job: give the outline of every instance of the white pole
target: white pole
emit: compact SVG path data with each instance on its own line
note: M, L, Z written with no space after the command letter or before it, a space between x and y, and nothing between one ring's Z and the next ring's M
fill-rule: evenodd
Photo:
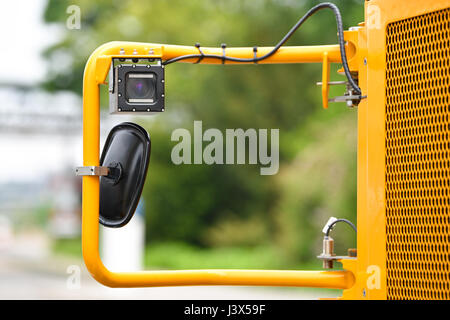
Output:
M100 225L101 239L101 255L104 265L110 270L116 272L139 271L143 269L143 256L145 248L145 222L144 215L143 200L141 199L134 215L130 221L124 226L120 228L110 228Z

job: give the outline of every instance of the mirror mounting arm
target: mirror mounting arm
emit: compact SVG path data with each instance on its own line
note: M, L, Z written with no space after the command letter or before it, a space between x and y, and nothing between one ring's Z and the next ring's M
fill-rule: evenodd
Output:
M110 171L108 167L102 166L83 166L81 167L77 167L75 171L76 172L76 176L108 176Z
M87 166L77 167L75 171L76 171L76 176L102 176L108 179L110 179L113 184L117 184L121 179L123 170L120 162L112 162L107 166Z

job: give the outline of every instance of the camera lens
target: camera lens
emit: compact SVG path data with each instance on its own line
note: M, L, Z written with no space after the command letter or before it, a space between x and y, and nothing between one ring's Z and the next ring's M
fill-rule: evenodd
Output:
M141 98L145 98L147 96L151 96L152 94L153 89L151 85L147 79L130 79L128 83L127 89L128 91L129 97Z
M155 98L156 88L156 75L153 73L128 73L126 79L126 95L129 102L142 103L153 103Z

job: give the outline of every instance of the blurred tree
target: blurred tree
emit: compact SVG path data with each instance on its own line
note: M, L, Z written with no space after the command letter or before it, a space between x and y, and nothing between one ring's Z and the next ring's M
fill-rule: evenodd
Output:
M314 84L321 76L321 65L196 66L180 63L171 65L166 70L167 111L151 120L139 118L135 120L147 127L151 134L153 143L152 157L144 195L146 202L147 240L180 240L199 245L232 245L235 238L241 243L252 243L264 233L268 242L275 242L295 259L306 260L313 257L307 248L311 246L312 234L320 236L321 224L327 220L318 213L325 207L327 215L340 213L355 218L355 145L341 140L348 133L354 132L357 119L337 121L345 113L343 105L333 105L329 111L322 111L320 105L320 90ZM48 90L69 90L81 95L84 64L91 52L102 43L115 40L178 44L193 44L198 41L204 46L218 46L224 41L229 46L273 46L308 9L318 2L310 0L175 0L129 1L49 0L44 16L45 22L61 25L63 31L60 41L43 52L49 64L47 80L41 85ZM175 166L170 159L171 148L176 144L170 140L172 129L182 127L192 130L193 120L203 120L203 128L280 128L280 174L273 176L259 176L259 165L187 165ZM337 44L336 25L332 11L323 10L308 20L288 42L292 45ZM363 20L363 1L335 0L341 10L345 29ZM64 29L67 17L66 8L73 3L81 7L81 30ZM249 233L250 240L243 239L243 229L230 227L240 223L258 229ZM316 217L320 218L319 227L309 228ZM326 196L330 185L334 185L332 198ZM315 114L327 113L327 122ZM103 89L101 101L106 101L107 92ZM233 235L233 230L241 234L238 238ZM315 125L316 130L303 129ZM328 175L329 170L335 170L335 174ZM311 172L309 164L315 164Z

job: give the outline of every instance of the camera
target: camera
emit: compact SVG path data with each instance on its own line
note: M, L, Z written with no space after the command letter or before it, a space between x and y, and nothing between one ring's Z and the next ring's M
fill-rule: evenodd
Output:
M142 113L151 114L164 111L164 66L161 59L149 58L113 58L112 61L109 76L109 105L110 113L114 114L133 113Z

